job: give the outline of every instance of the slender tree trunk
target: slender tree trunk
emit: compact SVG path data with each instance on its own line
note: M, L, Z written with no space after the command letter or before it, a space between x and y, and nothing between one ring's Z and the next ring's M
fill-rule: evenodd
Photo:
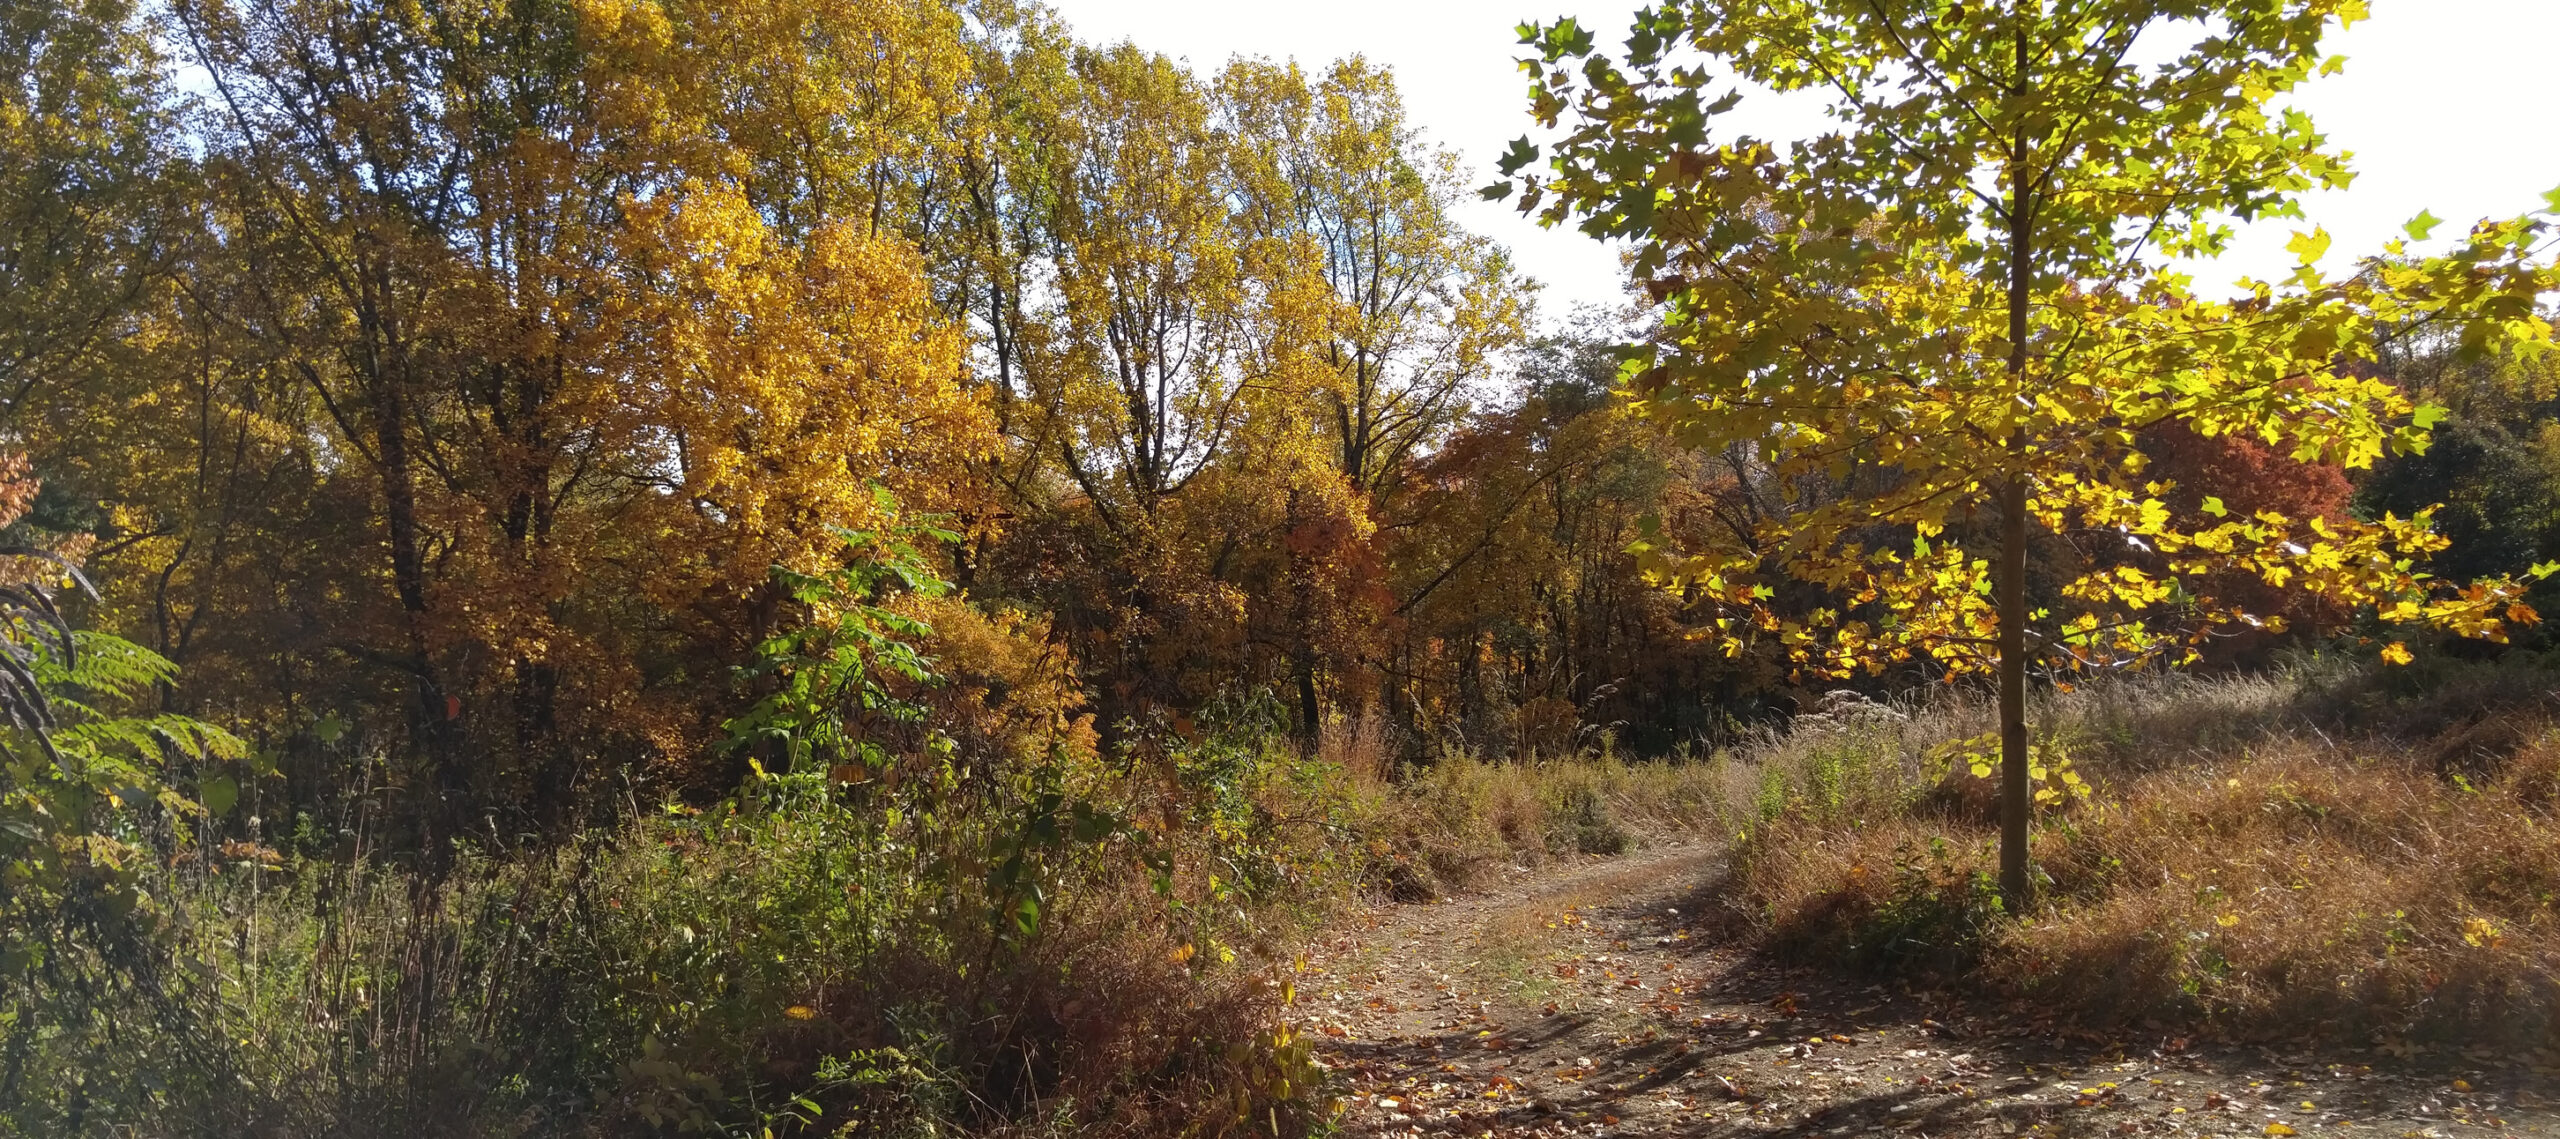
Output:
M450 841L465 826L467 781L462 767L461 706L458 696L442 684L430 646L427 628L430 608L416 503L417 489L406 433L407 410L400 378L379 367L371 377L376 440L394 590L402 608L416 700L413 729L430 765L434 800L422 813L426 829L423 866L433 875L440 875L448 863Z
M1307 745L1312 748L1319 742L1321 731L1321 708L1316 680L1312 647L1305 642L1303 635L1293 655L1293 670L1299 708L1299 718Z
M2029 898L2028 864L2029 816L2032 803L2029 775L2029 741L2025 718L2025 579L2027 528L2025 487L2021 477L2013 474L2001 489L2002 537L1996 585L1998 605L1998 710L2002 755L2000 799L2000 888L2008 911L2022 914Z
M2033 283L2031 249L2034 202L2028 183L2028 145L2022 124L2012 143L2009 205L2008 328L2011 347L2008 369L2012 392L2008 414L2013 417L2006 442L2011 468L1997 491L2001 515L2001 543L1995 583L1998 633L1997 688L2001 745L2000 842L2000 886L2005 906L2013 914L2023 913L2029 901L2028 848L2032 801L2029 774L2029 743L2025 720L2025 575L2029 526L2023 454L2027 442L2023 426L2015 422L2027 382L2030 293ZM2030 55L2024 22L2017 30L2015 90L2022 98L2027 88Z

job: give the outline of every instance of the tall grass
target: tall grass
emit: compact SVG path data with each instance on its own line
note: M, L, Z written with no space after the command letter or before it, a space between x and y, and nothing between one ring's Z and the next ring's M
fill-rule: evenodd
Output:
M1411 901L1479 884L1501 868L1536 866L1558 857L1619 854L1653 840L1718 836L1747 789L1747 774L1726 752L1629 762L1607 742L1560 755L1507 762L1491 762L1463 749L1443 748L1428 763L1400 764L1394 757L1412 752L1382 718L1341 718L1329 725L1319 740L1318 756L1350 778L1361 794L1360 840L1372 887Z
M1992 883L1996 837L1994 788L1961 758L1992 725L1984 703L1954 694L1901 718L1799 733L1759 750L1763 791L1736 856L1735 899L1778 950L2012 998L2092 1027L2138 1026L2250 1036L2363 1038L2426 1034L2516 1043L2560 1041L2560 832L2553 815L2560 746L2548 719L2553 676L2536 666L2440 666L2435 681L2314 664L2275 676L2130 679L2052 698L2033 717L2043 754L2086 779L2086 796L2062 793L2044 810L2031 849L2041 900L2025 921L2003 921Z

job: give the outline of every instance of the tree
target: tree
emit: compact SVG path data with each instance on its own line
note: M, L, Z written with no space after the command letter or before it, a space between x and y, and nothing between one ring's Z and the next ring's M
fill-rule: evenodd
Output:
M1408 120L1391 74L1356 56L1338 61L1313 83L1300 68L1250 60L1232 63L1219 81L1250 152L1239 157L1254 206L1250 226L1302 239L1317 255L1329 300L1316 349L1327 378L1314 392L1333 463L1353 486L1373 494L1391 486L1466 414L1472 393L1525 338L1530 294L1513 273L1506 253L1462 229L1450 215L1464 193L1458 155L1429 146Z
M1290 347L1311 366L1297 414L1321 441L1322 451L1289 496L1288 548L1279 591L1290 599L1281 636L1303 728L1312 733L1320 720L1319 659L1364 655L1350 629L1387 622L1383 592L1356 587L1346 570L1375 559L1365 547L1420 463L1464 421L1479 390L1525 336L1532 290L1514 275L1505 252L1462 229L1450 212L1463 196L1464 177L1456 154L1430 146L1406 117L1392 74L1356 56L1337 61L1312 80L1298 65L1240 60L1230 64L1219 83L1240 138L1239 179L1249 198L1245 224L1299 259L1316 284L1307 328L1274 330L1305 337Z
M815 573L840 554L835 528L861 525L875 508L875 480L939 509L967 495L966 465L993 440L981 401L964 388L962 331L939 313L911 235L932 164L918 140L957 116L966 64L956 15L936 4L237 4L206 0L172 6L185 60L209 87L200 136L207 190L163 364L173 405L204 411L200 423L157 411L172 429L152 459L183 471L198 454L263 453L273 477L207 481L125 506L133 583L231 576L197 591L268 680L271 705L398 711L365 726L392 753L419 761L428 847L499 812L541 826L564 821L588 759L637 752L686 763L713 732L738 662L789 602L772 567ZM249 531L271 560L243 559L225 532Z
M0 18L0 186L0 416L11 430L23 432L41 407L65 393L43 389L77 387L117 370L120 353L150 282L167 268L168 231L177 215L169 209L159 181L172 173L164 148L174 121L158 73L160 63L130 4L114 0L43 0L11 6Z
M1053 609L1105 692L1107 722L1157 706L1195 704L1241 676L1292 686L1302 729L1317 725L1324 686L1356 687L1386 614L1374 572L1380 506L1467 415L1471 390L1490 382L1526 321L1527 292L1499 252L1467 236L1449 210L1463 193L1452 155L1429 148L1406 120L1387 73L1352 59L1312 77L1294 64L1235 60L1211 81L1134 46L1080 47L1039 15L990 2L976 41L978 100L987 123L959 162L968 200L954 305L982 329L981 376L1009 443L988 472L1017 520L990 548L991 588L1019 587Z
M1619 60L1572 20L1526 28L1535 115L1551 128L1572 116L1546 170L1486 190L1597 237L1634 242L1633 273L1658 302L1658 326L1624 371L1633 399L1688 446L1745 450L1781 486L1868 472L1861 494L1810 500L1760 522L1753 542L1647 552L1659 579L1720 601L1718 636L1777 639L1801 670L1838 675L1920 658L1949 674L1991 672L1998 687L2002 889L2012 908L2028 901L2032 762L2024 709L2030 656L2067 672L2182 656L2213 624L2268 620L2198 590L2210 574L2244 573L2334 602L2495 639L2531 615L2511 580L2451 588L2413 565L2442 544L2423 513L2370 521L2232 515L2217 499L2182 513L2147 468L2140 432L2172 420L2203 436L2250 435L2296 460L2364 468L2387 451L2417 451L2438 412L2340 364L2375 356L2377 340L2428 325L2453 325L2473 352L2549 342L2535 299L2560 280L2540 258L2543 222L2482 223L2455 255L2377 263L2342 281L2311 268L2329 242L2317 229L2295 240L2304 268L2228 301L2200 294L2166 259L2218 255L2236 218L2300 217L2296 193L2346 184L2349 170L2299 111L2270 111L2268 101L2341 62L2317 53L2324 32L2362 16L2362 0L1973 0L1787 0L1757 5L1674 3L1641 12ZM1708 124L1740 98L1738 86L1711 97L1709 59L1752 84L1826 93L1837 128L1783 151L1748 137L1713 145ZM2107 537L2140 554L2030 590L2028 546L2040 532ZM1768 603L1786 580L1818 587L1830 603L1791 617ZM1525 138L1503 161L1505 175L1522 173L1538 152Z
M2370 510L2406 510L2438 503L2439 528L2452 544L2440 563L2449 573L2513 574L2560 555L2560 355L2525 361L2509 359L2461 360L2455 345L2431 337L2384 356L2382 372L2416 396L2448 407L2450 414L2437 430L2437 443L2424 453L2385 460L2357 487L2357 499Z

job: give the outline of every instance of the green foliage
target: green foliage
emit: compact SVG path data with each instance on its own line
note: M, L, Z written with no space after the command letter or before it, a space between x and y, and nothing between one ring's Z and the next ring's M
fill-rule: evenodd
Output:
M87 831L55 834L52 860L13 843L0 1041L13 1059L0 1101L21 1134L52 1134L100 1123L161 1135L411 1130L534 1135L591 1127L706 1134L945 1133L1031 1120L1077 1127L1165 1095L1303 1129L1323 1112L1322 1081L1306 1044L1273 1027L1260 974L1282 934L1349 888L1336 838L1352 826L1340 773L1285 746L1269 700L1239 704L1204 733L1148 733L1108 760L1072 722L1032 717L1027 750L1006 732L954 732L962 717L986 715L987 688L953 693L922 610L961 618L927 551L952 536L925 521L850 535L836 571L783 577L795 608L740 681L761 693L730 724L750 777L733 795L703 807L672 800L561 847L499 859L466 851L446 875L413 875L361 856L380 818L353 819L356 859L297 836L288 855L251 840L198 846L180 823L187 807L153 777L183 745L206 763L241 750L229 736L179 717L106 715L172 677L166 661L110 638L79 637L77 662L38 650L63 765L18 747L11 821L60 818L73 800L91 807ZM62 936L106 907L139 916L147 901L176 920L127 922L114 943ZM253 773L210 770L200 782L209 811L234 813ZM38 902L55 906L55 921L22 920Z
M2436 337L2420 339L2383 361L2387 374L2422 398L2445 409L2445 419L2434 429L2435 443L2424 452L2387 458L2357 489L2357 505L2370 514L2431 509L2450 545L2434 561L2448 575L2528 574L2535 566L2560 558L2560 357L2464 359L2457 345Z
M778 772L795 775L833 772L840 782L865 782L892 764L880 730L895 726L911 731L927 717L924 705L900 695L891 685L929 686L939 682L920 646L933 633L929 624L883 603L903 592L938 598L950 591L919 543L959 541L959 536L929 519L911 523L897 522L896 503L885 488L874 488L877 510L891 524L876 530L838 532L847 554L843 565L826 573L806 574L776 566L776 581L809 618L759 643L754 664L743 671L749 685L767 690L746 712L724 724L730 749L768 747L779 752ZM946 756L951 745L946 737L928 737L925 749Z
M190 849L191 823L207 811L228 811L245 746L231 734L188 716L140 710L177 673L170 661L118 638L84 631L56 637L31 633L26 612L13 611L1 636L41 699L41 720L28 715L0 732L0 1053L14 1058L0 1086L0 1123L38 1134L55 1125L53 1092L40 1081L70 1076L121 1030L100 998L117 992L153 996L164 981L162 951L172 899L156 866L166 855ZM164 774L179 763L201 767L202 807L170 785Z
M1975 860L1958 858L1946 838L1932 837L1925 844L1907 843L1893 852L1891 885L1872 913L1858 924L1847 948L1853 964L1876 972L1942 976L1958 975L1978 962L1987 940L1998 933L2004 912L1996 882Z

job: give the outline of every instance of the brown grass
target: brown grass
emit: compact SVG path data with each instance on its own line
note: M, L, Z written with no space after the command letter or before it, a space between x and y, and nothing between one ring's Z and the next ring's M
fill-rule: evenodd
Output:
M1603 747L1545 761L1489 762L1465 752L1447 751L1428 764L1398 766L1383 729L1338 721L1321 740L1320 757L1355 777L1367 805L1361 829L1373 867L1372 885L1402 900L1421 900L1479 884L1504 867L1534 867L1563 857L1617 855L1668 835L1721 834L1737 803L1748 797L1748 774L1723 755L1629 763Z
M1929 770L1925 738L1968 735L1983 721L1978 706L1949 706L1895 729L1896 739L1863 741L1873 760L1827 800L1810 793L1829 769L1838 788L1844 741L1790 741L1765 757L1787 786L1784 805L1756 825L1738 862L1738 893L1775 948L2015 998L2091 1027L2156 1026L2242 1037L2428 1034L2513 1044L2560 1042L2560 831L2552 814L2560 780L2560 739L2532 703L2438 718L2443 698L2426 698L2426 716L2461 740L2365 737L2349 745L2321 723L2328 691L2293 681L2166 682L2063 700L2041 711L2046 741L2068 747L2097 788L2093 800L2044 817L2032 851L2044 891L2029 921L2002 920L1989 886L1995 838L1979 779ZM2387 721L2385 705L2354 710L2369 725Z

